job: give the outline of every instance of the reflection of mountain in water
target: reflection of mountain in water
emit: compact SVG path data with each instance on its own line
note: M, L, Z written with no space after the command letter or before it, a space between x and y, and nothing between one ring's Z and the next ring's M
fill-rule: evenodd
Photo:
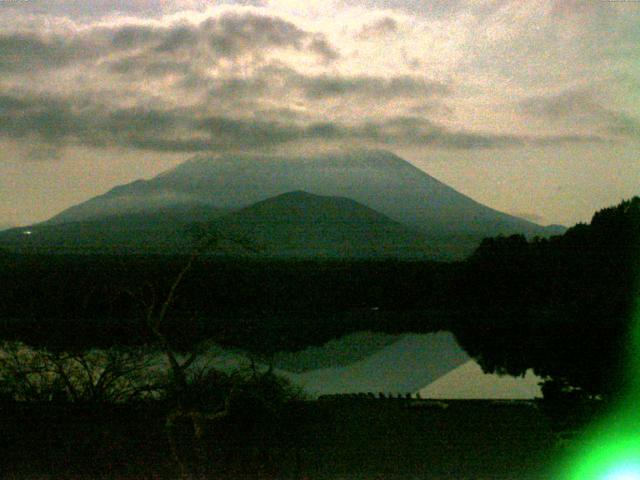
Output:
M529 399L541 396L538 383L541 379L529 372L525 378L502 377L483 373L481 369L460 347L451 333L443 332L428 334L408 334L397 336L367 332L358 332L327 343L321 347L312 347L300 352L279 353L274 358L274 366L277 373L284 376L313 396L346 393L402 394L419 392L422 398L457 399ZM232 369L248 363L246 357L218 350L219 356L212 360L214 366L225 369Z
M500 376L496 374L485 374L475 361L471 360L434 381L419 391L422 398L447 399L529 399L543 396L539 384L542 380L529 369L524 377Z
M469 360L468 356L457 344L451 333L438 333L422 335L412 334L393 337L380 334L371 334L362 332L335 340L322 347L316 347L301 352L276 355L274 364L276 371L301 386L312 395L339 393L372 392L387 392L400 393L415 392ZM227 353L213 359L213 365L223 368L232 368L242 363L246 363L246 359L236 354Z
M403 335L394 343L385 347L373 354L348 366L318 369L303 373L287 375L295 382L303 386L308 392L316 394L363 392L383 392L404 393L416 391L469 360L468 356L457 344L451 333L436 333L425 335Z

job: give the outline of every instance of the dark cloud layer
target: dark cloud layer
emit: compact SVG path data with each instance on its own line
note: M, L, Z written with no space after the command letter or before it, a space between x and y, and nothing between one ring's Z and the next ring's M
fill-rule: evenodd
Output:
M301 141L356 141L388 145L427 145L458 149L495 148L527 144L550 144L572 142L597 141L597 138L576 136L560 137L523 137L504 135L481 134L463 131L453 131L424 119L407 117L397 117L386 120L346 124L332 121L301 124L286 117L279 121L250 118L233 118L220 115L203 115L186 110L167 110L136 108L110 110L103 106L78 105L71 101L48 98L4 95L0 97L0 135L16 138L26 138L55 145L78 144L88 146L125 146L137 149L180 152L249 149Z
M289 19L255 10L234 9L197 23L174 20L70 28L53 33L0 33L0 70L9 80L0 84L0 135L50 145L120 146L155 151L190 152L209 150L252 149L298 142L359 142L395 146L431 146L450 149L480 149L606 141L610 137L640 137L640 122L630 114L605 107L588 91L568 91L555 95L532 97L519 102L520 118L534 117L579 125L581 134L569 127L559 130L568 134L538 136L471 131L463 127L446 127L456 114L449 106L464 104L464 98L454 98L462 84L429 79L426 72L352 68L358 53L343 45L344 57L325 35L300 26ZM388 43L404 37L394 14L388 12L366 17L378 20L363 24L359 38ZM407 1L387 2L372 0L368 3L406 9L440 19L470 6L464 1L427 3ZM485 12L488 16L505 2L497 1ZM137 6L144 9L155 0ZM345 43L362 44L352 38Z
M77 61L97 55L95 47L83 39L77 38L66 38L60 35L38 35L34 33L17 33L13 34L0 34L0 72L25 72L43 69L53 69L65 66Z
M553 95L536 96L524 100L520 102L520 107L525 113L552 119L559 119L574 115L597 113L603 109L595 103L591 94L587 91L583 90L577 91L568 91Z
M268 65L258 69L250 76L240 76L218 77L200 76L194 72L185 77L183 86L195 89L208 89L209 95L218 98L228 98L232 99L254 97L265 95L277 96L298 94L302 96L307 103L312 104L332 99L343 100L350 98L356 98L364 104L385 102L397 99L409 99L423 104L430 99L440 99L451 94L452 88L444 83L418 76L405 75L384 77L364 75L330 75L324 74L316 75L304 74L292 69L279 66Z
M334 77L324 75L312 77L298 77L298 82L303 89L307 97L311 99L319 99L331 97L339 97L349 95L360 95L379 100L380 98L405 97L441 96L450 93L450 87L438 81L429 81L419 77L403 76L384 78L368 76Z
M235 60L244 55L259 55L274 49L290 49L309 52L325 63L339 58L339 54L323 35L303 30L292 23L277 17L247 13L228 13L219 17L211 18L197 25L187 24L164 26L131 25L111 28L95 28L85 32L65 35L59 34L13 33L0 35L0 71L31 71L35 69L53 69L92 59L107 58L114 54L126 55L113 62L113 71L126 71L127 61L141 63L143 68L148 68L144 63L169 64L178 57L190 56L190 61L216 62L221 59Z
M435 18L439 18L457 13L461 10L468 7L469 2L465 0L430 1L418 0L341 0L341 3L351 6L366 6L372 8L395 9L414 14Z
M278 18L246 14L244 15L227 15L219 19L211 19L201 24L200 29L213 49L222 56L233 58L238 56L247 51L253 51L276 47L284 48L289 47L299 50L303 48L303 42L310 35L293 24Z
M339 53L324 36L302 30L293 24L278 18L251 14L229 14L210 19L198 25L180 25L153 29L142 26L122 28L112 34L113 48L127 49L131 51L105 63L109 72L113 73L146 77L159 77L176 73L184 75L183 86L196 85L206 83L206 79L198 78L208 68L218 65L220 61L241 62L244 67L253 67L264 63L264 56L270 52L288 49L309 54L325 65L339 58Z

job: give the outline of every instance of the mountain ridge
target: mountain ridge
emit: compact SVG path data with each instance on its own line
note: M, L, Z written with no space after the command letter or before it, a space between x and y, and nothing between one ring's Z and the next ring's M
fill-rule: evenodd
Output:
M341 155L331 154L308 157L292 157L242 154L231 156L197 156L149 180L137 180L128 184L117 186L104 194L70 208L53 217L48 222L67 221L69 217L88 215L88 212L78 211L78 207L101 200L106 200L141 197L150 204L164 200L175 204L188 203L197 199L202 203L223 208L240 208L276 195L297 190L302 190L320 195L342 196L354 199L399 221L408 216L399 205L394 206L386 202L383 208L376 208L375 193L382 189L390 189L400 182L409 193L413 187L425 188L420 183L427 182L432 194L427 198L435 208L448 209L450 200L463 201L466 211L475 206L485 213L497 213L501 219L514 221L518 224L530 228L544 228L528 221L487 207L448 186L392 153L381 150L362 150ZM396 216L384 210L395 211ZM373 200L370 204L362 199Z
M272 197L235 211L229 212L206 206L172 208L106 216L82 221L36 225L32 227L14 229L0 235L0 245L22 251L56 251L60 253L187 253L193 249L199 236L216 235L237 254L245 254L239 244L234 246L234 239L243 238L242 243L249 244L256 254L266 257L287 258L404 258L423 259L435 257L438 253L422 235L374 210L348 198L315 195L302 191L294 191Z
M460 258L470 254L482 238L519 233L529 237L559 234L564 229L556 227L543 227L527 220L492 209L455 190L394 154L383 150L358 150L345 153L332 153L303 157L249 154L221 155L199 155L149 180L139 180L115 187L109 191L59 213L44 223L48 225L99 218L124 212L143 213L165 208L187 208L196 205L228 211L237 211L260 202L289 192L302 191L321 196L349 198L426 237L443 252L447 251L450 257Z

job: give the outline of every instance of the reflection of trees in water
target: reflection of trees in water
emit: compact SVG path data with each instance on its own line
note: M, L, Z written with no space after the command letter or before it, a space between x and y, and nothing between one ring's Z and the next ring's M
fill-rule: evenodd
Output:
M453 330L463 347L478 361L485 371L523 376L529 367L550 382L544 389L547 395L564 394L591 396L616 396L630 380L623 366L630 353L630 329L634 304L638 297L638 275L640 264L640 196L597 212L589 225L578 224L561 236L529 241L518 235L486 239L467 263L460 296L467 313L453 324Z

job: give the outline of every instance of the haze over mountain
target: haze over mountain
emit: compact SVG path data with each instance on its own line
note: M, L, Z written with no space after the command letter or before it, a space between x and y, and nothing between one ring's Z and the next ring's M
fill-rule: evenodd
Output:
M250 155L228 155L217 157L199 156L149 180L140 180L114 188L105 194L70 208L50 219L50 224L87 219L117 213L147 210L170 205L194 203L207 204L223 209L237 209L286 192L302 190L319 195L340 196L350 198L366 205L396 220L419 228L428 233L460 232L486 234L509 233L516 231L533 234L543 233L545 229L533 223L489 208L456 191L390 152L365 150L348 153L296 158Z
M192 206L209 206L221 211L233 211L293 191L302 191L317 195L349 198L428 237L434 246L453 254L467 254L483 237L501 234L523 233L530 236L560 233L561 227L542 227L529 221L489 208L458 192L390 152L377 150L364 150L305 157L294 157L236 154L217 156L199 156L149 180L140 180L114 188L108 192L65 210L44 223L48 225L100 219L110 216L177 208L184 211ZM304 201L299 195L296 201Z

